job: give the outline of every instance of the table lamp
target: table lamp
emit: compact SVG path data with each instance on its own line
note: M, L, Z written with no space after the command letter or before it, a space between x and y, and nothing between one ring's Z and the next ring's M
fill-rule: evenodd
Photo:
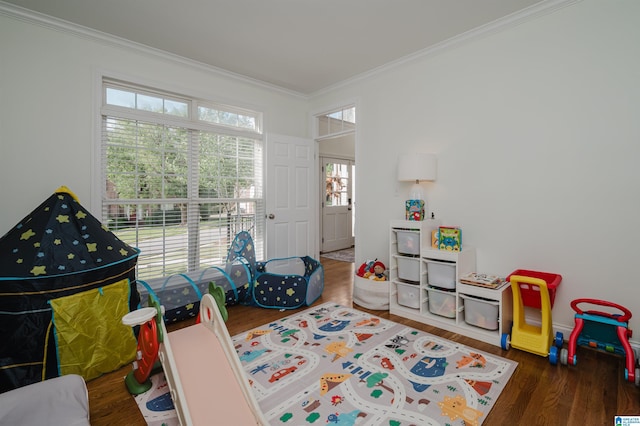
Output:
M415 183L411 188L409 198L405 201L406 216L406 220L425 220L425 198L423 189L419 182L424 181L435 181L437 173L437 157L433 154L414 153L412 154L401 154L398 161L398 181L410 181Z

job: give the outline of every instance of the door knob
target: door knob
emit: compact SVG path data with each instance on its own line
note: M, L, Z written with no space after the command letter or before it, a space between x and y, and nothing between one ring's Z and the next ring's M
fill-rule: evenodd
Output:
M269 220L270 219L274 219L275 217L276 216L272 213L267 216Z

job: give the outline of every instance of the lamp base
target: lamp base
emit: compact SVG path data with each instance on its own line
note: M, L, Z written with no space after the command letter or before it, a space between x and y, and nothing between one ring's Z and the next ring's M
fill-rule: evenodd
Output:
M411 221L421 221L425 220L425 201L421 199L413 199L409 200L405 200L405 204L406 215L405 219Z

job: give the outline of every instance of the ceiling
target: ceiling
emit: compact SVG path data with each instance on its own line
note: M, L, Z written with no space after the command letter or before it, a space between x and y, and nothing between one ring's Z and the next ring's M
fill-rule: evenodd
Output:
M263 0L5 0L5 8L8 3L183 57L207 65L304 95L309 95L359 76L458 40L511 23L567 0Z

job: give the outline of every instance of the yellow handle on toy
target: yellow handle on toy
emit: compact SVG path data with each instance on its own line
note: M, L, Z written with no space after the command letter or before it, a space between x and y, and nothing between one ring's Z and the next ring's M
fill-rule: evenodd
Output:
M518 275L511 275L508 280L512 283L519 283L528 284L540 287L541 292L543 288L548 291L547 283L542 279L533 277Z

